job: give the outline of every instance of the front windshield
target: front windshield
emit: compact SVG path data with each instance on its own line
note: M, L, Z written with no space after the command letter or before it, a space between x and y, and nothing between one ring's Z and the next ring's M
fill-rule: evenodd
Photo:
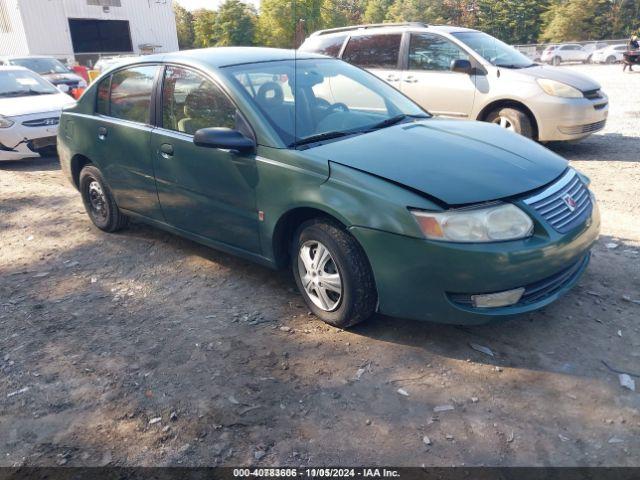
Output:
M339 60L331 59L304 59L238 65L222 69L228 77L247 96L266 120L270 123L286 145L292 146L313 141L360 133L402 122L429 116L426 112L396 90L371 74Z
M9 62L13 65L22 66L42 75L54 73L70 73L70 70L66 66L56 59L52 58L22 58L18 59L13 59Z
M526 68L535 64L530 59L516 49L485 33L481 32L458 32L452 34L466 45L492 64L496 66L508 68Z
M0 98L18 97L25 96L61 93L53 85L29 71L21 70L2 70L0 73Z

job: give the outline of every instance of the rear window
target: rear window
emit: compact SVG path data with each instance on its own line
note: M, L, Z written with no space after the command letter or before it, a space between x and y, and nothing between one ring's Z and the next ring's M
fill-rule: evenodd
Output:
M150 109L153 86L158 66L140 66L118 71L111 75L111 81L108 110L110 116L117 118L144 124L150 123ZM100 84L98 94L98 110L107 108L105 105L101 106L100 95L106 93L106 85Z
M342 57L343 60L363 68L376 68L397 69L401 38L401 34L386 34L384 35L366 35L353 37L349 40Z
M344 35L320 36L309 38L300 48L301 51L317 53L334 57L338 57L343 44L347 36L345 33Z

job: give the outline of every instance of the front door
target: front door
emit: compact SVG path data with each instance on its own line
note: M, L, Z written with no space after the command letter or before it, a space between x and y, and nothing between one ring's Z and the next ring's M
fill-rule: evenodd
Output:
M461 118L468 118L472 111L476 92L475 75L451 71L451 62L457 59L463 59L470 60L470 56L458 46L449 40L439 35L428 33L411 33L409 42L407 70L403 72L400 88L402 92L431 113L438 115Z
M256 209L255 188L257 180L255 155L234 153L226 150L198 147L193 144L193 134L201 128L222 127L237 129L248 135L252 133L231 101L216 84L198 72L178 66L166 66L162 89L162 108L160 125L152 134L151 140L158 194L164 216L168 224L194 234L254 253L259 253L258 214Z

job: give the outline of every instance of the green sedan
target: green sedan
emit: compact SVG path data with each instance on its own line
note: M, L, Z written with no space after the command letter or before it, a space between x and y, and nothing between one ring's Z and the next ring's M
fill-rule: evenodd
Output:
M132 218L274 268L291 268L298 287L311 311L325 322L346 329L377 312L391 316L458 324L476 324L541 308L559 298L576 283L587 266L600 226L598 209L587 178L567 165L565 160L530 140L486 123L436 119L392 87L367 72L336 59L284 50L257 48L218 48L144 57L105 73L88 89L77 104L62 113L57 146L64 172L81 194L89 217L97 227L110 233L120 229Z

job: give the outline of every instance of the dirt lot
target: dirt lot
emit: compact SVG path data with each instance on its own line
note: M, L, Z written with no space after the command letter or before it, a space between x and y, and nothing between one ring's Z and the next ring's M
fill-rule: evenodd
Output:
M608 129L578 144L550 146L591 177L603 214L603 232L587 272L575 291L544 311L504 323L472 328L460 328L379 317L349 332L329 328L307 313L288 273L277 273L139 224L112 236L92 227L77 194L64 179L54 158L0 164L0 465L329 465L640 465L640 394L620 387L618 376L606 366L640 376L640 301L640 250L640 73L623 75L619 66L573 67L599 78L612 100ZM493 357L470 348L470 342L491 348Z

